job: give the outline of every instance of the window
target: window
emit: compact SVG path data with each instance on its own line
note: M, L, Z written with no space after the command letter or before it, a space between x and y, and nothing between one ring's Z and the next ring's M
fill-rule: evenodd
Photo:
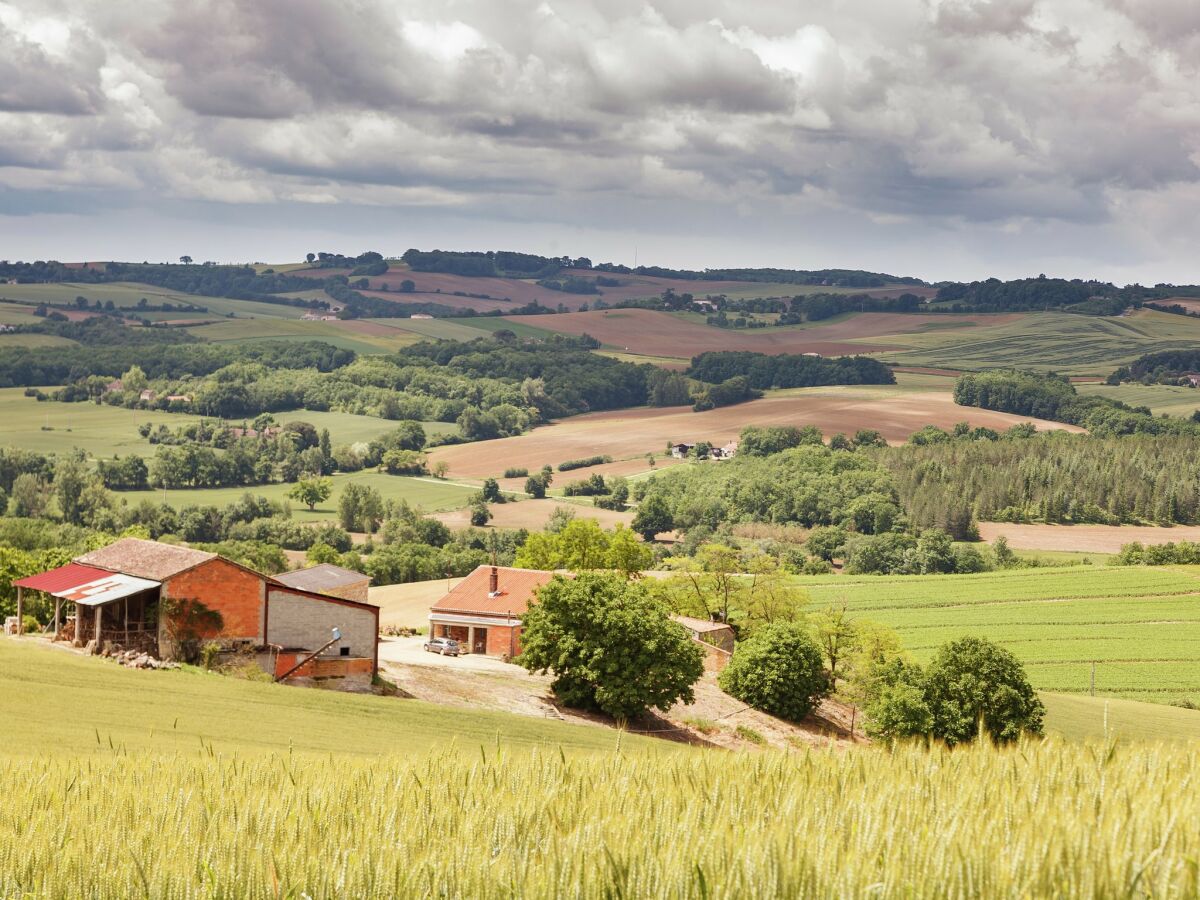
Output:
M350 656L350 648L347 646L341 646L340 649L340 655L346 657Z

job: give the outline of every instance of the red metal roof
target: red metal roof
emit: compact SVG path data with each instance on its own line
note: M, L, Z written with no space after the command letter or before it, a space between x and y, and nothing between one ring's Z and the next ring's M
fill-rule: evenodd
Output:
M13 585L41 591L53 594L63 592L108 576L112 574L102 569L76 563L70 563L61 567L45 572L14 581Z
M537 589L551 580L556 573L549 571L497 567L498 591L493 595L490 590L491 565L481 565L432 606L432 610L447 612L465 612L522 615L527 611Z

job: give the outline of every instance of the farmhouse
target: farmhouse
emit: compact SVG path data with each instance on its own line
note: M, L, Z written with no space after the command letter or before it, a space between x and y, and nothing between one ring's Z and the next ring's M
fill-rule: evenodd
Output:
M205 610L219 615L220 624L201 625L195 638L219 643L224 650L255 653L259 664L278 678L319 650L321 654L296 674L369 680L377 671L378 606L284 583L213 553L146 540L127 538L78 557L66 566L16 581L19 618L25 590L43 591L54 598L54 634L99 653L108 642L166 657L178 656L187 620L204 621ZM64 623L64 604L73 604L76 613Z
M672 457L680 459L686 458L695 446L695 443L687 443L682 442L678 443L673 443L670 447L670 452Z
M711 459L728 459L732 458L736 455L739 445L739 441L732 441L720 447L714 447L710 452Z
M429 618L432 636L456 639L469 652L509 658L519 655L522 619L539 588L554 578L555 572L482 565L465 578L431 608Z

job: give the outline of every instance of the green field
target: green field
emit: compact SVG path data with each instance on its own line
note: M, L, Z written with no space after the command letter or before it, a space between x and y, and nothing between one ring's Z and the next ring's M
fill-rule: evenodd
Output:
M330 499L312 511L293 502L293 516L301 522L336 520L338 501L345 486L352 482L376 488L385 500L405 500L416 509L430 512L461 508L478 489L436 479L400 476L365 471L331 476L334 488ZM292 485L278 483L255 486L170 490L122 491L116 495L134 504L143 500L168 503L177 508L190 505L208 505L223 506L233 502L247 492L275 501L284 501Z
M1025 368L1051 370L1074 375L1103 375L1145 353L1173 349L1188 349L1200 342L1200 319L1144 310L1129 316L1101 317L1055 312L1021 314L1016 320L1000 324L978 326L965 332L940 330L864 338L863 343L889 344L912 349L888 351L875 355L894 364L974 370L1015 366Z
M372 354L394 351L417 341L417 336L393 329L394 333L381 336L356 333L340 322L307 321L300 319L243 319L239 318L188 328L189 332L205 340L221 343L243 343L266 340L305 341L321 341L362 354Z
M1148 406L1154 414L1164 414L1182 417L1190 417L1200 406L1200 391L1194 388L1168 385L1154 385L1124 384L1116 386L1089 383L1076 385L1077 392L1082 395L1105 397L1134 406Z
M918 660L926 659L944 642L968 635L987 637L1009 648L1022 660L1036 689L1078 694L1089 690L1094 660L1097 694L1164 703L1186 698L1200 700L1200 569L1077 566L1068 568L1029 569L967 575L907 576L826 576L802 579L816 608L845 604L852 615L880 622L897 630L904 644Z
M1043 692L1040 696L1046 708L1045 726L1048 734L1057 734L1074 741L1099 741L1109 738L1125 741L1139 740L1148 741L1200 740L1200 710L1107 697Z
M0 302L0 324L11 325L37 324L43 320L33 314L33 311L27 307L5 302ZM0 293L4 289L0 287Z
M64 347L77 346L75 341L55 335L32 333L0 333L0 349L14 347L37 348Z
M201 420L200 416L82 403L41 402L23 395L24 388L0 388L0 420L5 423L0 436L0 444L43 452L60 451L79 447L95 458L133 453L152 457L158 448L139 436L137 429L141 423L163 424L172 429ZM275 414L281 424L298 420L309 422L319 429L329 429L333 445L370 441L395 427L397 423L384 419L347 413L298 410ZM428 436L457 431L453 423L425 422L423 426Z
M481 743L494 744L499 734L506 745L554 744L574 749L611 749L616 743L612 731L502 713L455 710L416 701L291 687L215 675L195 669L156 672L126 669L109 660L88 658L46 646L38 638L0 639L0 720L5 724L0 756L112 756L114 751L152 751L193 756L208 745L219 751L270 751L362 756L426 751L454 743L473 748ZM658 747L662 744L624 737L629 746Z
M407 333L418 335L422 338L468 341L490 334L488 330L465 324L469 320L459 319L439 319L380 318L365 320Z
M518 338L541 340L551 337L556 333L517 321L522 317L503 318L492 316L448 318L439 321L457 323L485 333L490 333L502 330L512 331Z

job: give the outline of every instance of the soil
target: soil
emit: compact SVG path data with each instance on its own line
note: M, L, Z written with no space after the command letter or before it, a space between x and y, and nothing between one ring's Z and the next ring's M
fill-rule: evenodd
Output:
M1136 526L1018 524L983 522L979 524L980 537L985 541L992 542L996 537L1005 536L1011 548L1027 550L1067 551L1103 553L1118 553L1123 545L1137 541L1145 545L1184 541L1200 541L1200 526L1176 526L1172 527Z
M381 646L382 674L405 694L424 701L462 708L489 709L598 727L616 728L612 718L563 707L552 696L549 676L531 674L517 666L493 658L472 656L446 658L421 652L422 638L389 638ZM706 673L694 688L695 702L676 706L664 714L653 713L628 725L628 731L671 741L733 749L752 749L764 746L786 749L832 746L840 747L866 742L859 728L852 742L849 728L856 714L848 707L835 701L826 701L805 721L796 725L752 709L721 691L713 673ZM761 736L764 744L737 734L739 725Z
M530 472L571 459L605 454L645 471L645 453L662 454L668 441L709 441L718 447L735 439L747 425L817 425L827 436L867 428L879 430L890 443L902 443L913 433L929 423L947 428L960 421L1002 430L1029 418L954 404L951 393L934 391L905 395L882 396L870 390L838 387L777 394L738 405L697 413L686 407L632 409L575 416L515 437L437 448L431 452L431 463L445 461L453 478L481 478L498 475L509 467L526 467ZM604 466L555 474L556 485L605 470ZM1038 429L1081 431L1077 427L1033 419Z

